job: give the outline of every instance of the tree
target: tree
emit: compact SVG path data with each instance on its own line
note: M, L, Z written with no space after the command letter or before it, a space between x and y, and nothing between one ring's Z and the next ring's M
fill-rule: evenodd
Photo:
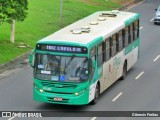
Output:
M28 0L0 0L0 24L4 23L2 22L7 22L11 24L11 27L10 40L13 44L14 42L14 33L15 25L15 21L24 21L25 17L26 19L27 14L28 4Z

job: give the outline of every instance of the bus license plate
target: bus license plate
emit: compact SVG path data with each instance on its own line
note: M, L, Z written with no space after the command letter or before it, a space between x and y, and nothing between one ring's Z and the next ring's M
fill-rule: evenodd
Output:
M54 98L54 101L62 101L62 98Z

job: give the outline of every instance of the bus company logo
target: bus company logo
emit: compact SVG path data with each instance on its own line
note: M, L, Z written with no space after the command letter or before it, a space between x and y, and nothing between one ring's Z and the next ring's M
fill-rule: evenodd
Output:
M121 57L117 58L116 56L113 60L113 66L118 67L119 67L119 66L121 63Z
M12 117L12 116L11 112L2 112L2 117Z
M44 90L51 91L52 89L53 88L47 87L43 87Z
M20 112L2 112L2 116L0 116L1 117L6 118L10 117L8 118L17 117L21 118L28 117L42 117L42 114L39 112L22 112L24 113Z
M64 87L62 86L64 85L56 84L55 83L55 87L60 88Z

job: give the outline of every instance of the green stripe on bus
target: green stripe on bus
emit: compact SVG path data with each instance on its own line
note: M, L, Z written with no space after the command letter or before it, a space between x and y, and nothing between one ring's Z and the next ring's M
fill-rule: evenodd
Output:
M135 15L124 21L126 27L127 26L131 24L131 23L138 19L139 19L139 14L135 14Z
M139 46L140 42L140 41L139 37L138 39L131 43L129 46L125 47L125 55L126 55L132 51L132 50L138 46Z
M103 41L103 37L101 36L99 37L98 37L93 40L87 44L89 48L93 48L92 47L97 45Z

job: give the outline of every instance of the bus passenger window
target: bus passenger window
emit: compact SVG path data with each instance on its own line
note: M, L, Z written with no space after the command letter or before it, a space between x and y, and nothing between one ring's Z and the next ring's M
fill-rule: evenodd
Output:
M123 29L122 32L122 36L123 48L125 47L125 38L126 40L125 35L126 37L125 33L125 29Z
M116 54L117 50L116 52L116 35L113 35L112 38L112 57Z
M133 37L133 24L131 24L130 27L130 43L134 40Z
M106 43L106 61L110 59L111 55L110 57L110 38L105 41Z
M119 50L120 52L123 48L123 43L122 30L118 32L118 36L119 46Z
M136 20L135 23L135 38L136 40L139 36L139 20Z
M110 57L109 55L110 59L112 56L112 38L109 38L109 42L110 54L109 53Z
M116 35L116 53L120 52L119 51L119 44L118 33Z
M137 39L139 36L139 23L140 25L139 20L137 20L138 25L137 30Z
M125 30L125 47L127 47L129 43L129 27L126 27Z
M128 44L132 43L131 42L131 28L130 30L131 26L128 26Z
M132 24L133 28L133 42L135 39L135 23Z
M106 60L106 42L103 42L102 44L102 48L103 58L103 62L107 61Z

